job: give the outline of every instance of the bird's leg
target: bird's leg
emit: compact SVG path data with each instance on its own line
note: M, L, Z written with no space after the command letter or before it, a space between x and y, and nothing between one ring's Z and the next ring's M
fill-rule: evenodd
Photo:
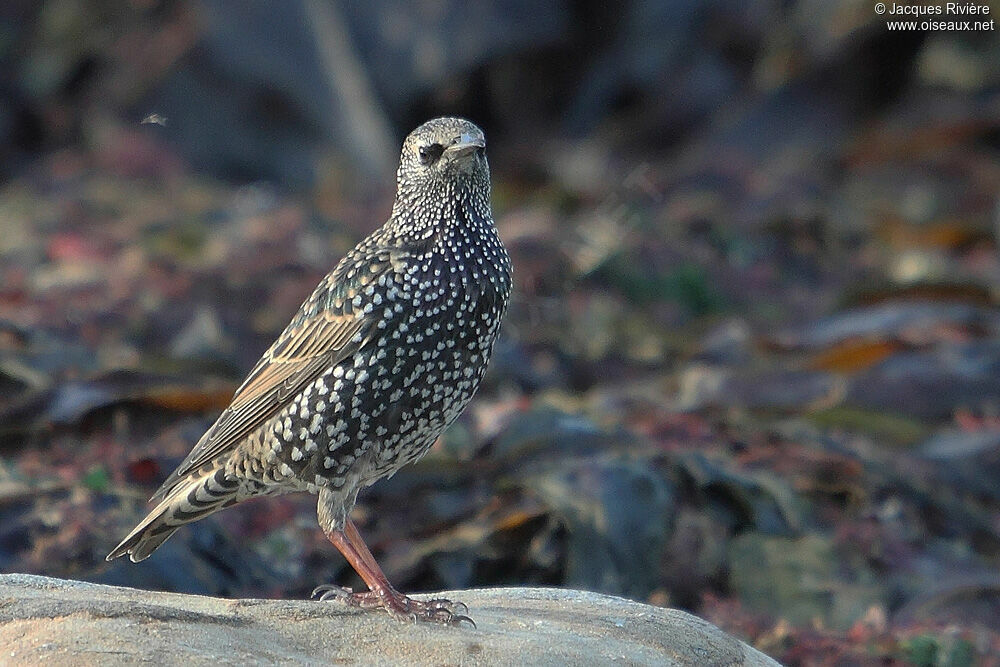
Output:
M313 596L320 595L319 600L340 599L349 604L363 608L383 608L394 616L415 621L420 620L455 625L468 622L475 628L475 622L464 613L468 611L467 606L459 602L455 603L445 599L437 599L424 602L409 597L397 591L390 583L362 538L355 524L348 517L342 530L324 530L328 539L341 553L368 586L369 591L355 593L335 585L318 586L313 592Z

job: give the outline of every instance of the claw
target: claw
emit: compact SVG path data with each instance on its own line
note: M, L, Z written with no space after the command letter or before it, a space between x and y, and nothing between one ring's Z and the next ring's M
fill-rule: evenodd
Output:
M447 621L449 625L453 625L457 627L463 623L467 623L472 626L473 631L477 628L476 622L464 614L453 614L451 618Z
M343 587L331 584L325 584L316 587L311 593L310 598L316 598L320 601L324 601L332 599L348 599L353 594L353 590L348 587Z
M473 628L477 627L474 621L467 614L469 609L466 604L445 599L433 599L425 602L408 597L393 590L353 592L348 588L328 584L319 586L313 592L312 598L318 596L319 601L337 600L357 608L366 609L383 608L392 616L414 622L423 621L455 626L467 623Z

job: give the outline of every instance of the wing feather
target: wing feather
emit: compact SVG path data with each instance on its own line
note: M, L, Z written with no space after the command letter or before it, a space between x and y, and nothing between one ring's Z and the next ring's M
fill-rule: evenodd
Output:
M362 287L399 267L395 251L381 261L376 257L371 270L359 276L341 269L344 263L321 283L301 308L291 323L260 360L236 392L230 405L204 435L182 463L168 478L151 499L163 499L180 479L207 463L233 449L249 435L286 406L288 402L330 367L357 352L370 338L381 314L379 309L368 315L353 307L352 299L363 292Z

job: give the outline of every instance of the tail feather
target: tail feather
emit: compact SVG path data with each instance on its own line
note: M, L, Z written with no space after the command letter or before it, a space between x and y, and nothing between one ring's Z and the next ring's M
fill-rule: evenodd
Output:
M227 478L223 467L205 472L201 471L181 480L169 491L159 503L105 558L109 561L127 554L133 562L138 562L148 557L182 525L198 520L235 502L239 484L237 480Z

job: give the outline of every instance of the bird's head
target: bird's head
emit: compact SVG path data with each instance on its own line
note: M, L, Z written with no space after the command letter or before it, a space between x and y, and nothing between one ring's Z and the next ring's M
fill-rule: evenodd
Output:
M400 188L439 185L454 186L464 184L489 187L489 169L485 154L485 138L481 129L468 120L451 117L439 117L426 122L410 133L403 143L397 181Z

